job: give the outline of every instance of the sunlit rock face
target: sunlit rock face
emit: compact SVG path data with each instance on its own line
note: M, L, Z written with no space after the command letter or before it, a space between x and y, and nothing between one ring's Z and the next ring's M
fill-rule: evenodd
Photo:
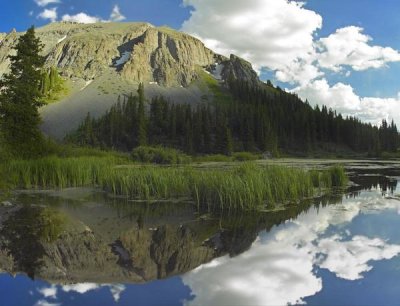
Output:
M221 75L221 80L227 79L228 75L251 82L258 81L257 75L252 69L250 64L234 56L229 59L215 53L209 49L199 40L189 35L164 27L157 28L147 23L111 23L81 24L62 22L50 24L42 28L37 29L37 35L44 44L43 54L46 58L46 65L56 67L60 70L65 77L89 80L96 79L110 71L117 71L120 78L134 82L152 83L167 87L173 86L177 87L182 86L186 87L199 78L199 68L204 68L221 63L226 63L224 71ZM0 34L0 75L8 71L9 65L8 55L13 52L12 48L21 34L13 31L7 35Z

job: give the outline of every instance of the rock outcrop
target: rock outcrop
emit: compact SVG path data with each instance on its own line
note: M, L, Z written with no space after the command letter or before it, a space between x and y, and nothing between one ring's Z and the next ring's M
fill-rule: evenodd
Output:
M117 71L122 79L134 82L143 82L153 84L158 84L165 87L187 87L199 77L198 72L199 67L207 67L224 62L225 66L223 77L227 76L232 72L235 77L246 79L252 82L258 79L250 64L235 56L228 59L215 53L209 49L199 40L187 34L164 27L155 27L147 23L111 23L81 24L65 22L50 24L37 30L37 35L44 44L43 54L46 58L46 65L56 67L67 78L75 79L94 80L110 70ZM13 52L12 48L16 43L18 38L21 34L14 31L6 35L0 33L0 76L8 70L9 66L8 55Z
M253 69L251 64L243 59L234 55L231 55L229 61L224 61L224 68L222 71L222 78L226 80L230 78L230 77L236 80L243 80L247 82L252 85L256 85L260 82L257 73Z
M187 86L197 78L196 67L201 66L206 66L214 63L221 57L215 54L204 46L202 42L188 35L163 28L150 28L140 37L134 46L129 60L124 66L122 70L122 75L128 79L133 79L145 82L156 82L161 85L166 86Z
M13 48L16 44L19 35L17 34L15 30L14 30L7 34L2 34L0 45L0 78L3 73L8 72L10 62L8 58L9 55L15 55L15 50L14 52Z

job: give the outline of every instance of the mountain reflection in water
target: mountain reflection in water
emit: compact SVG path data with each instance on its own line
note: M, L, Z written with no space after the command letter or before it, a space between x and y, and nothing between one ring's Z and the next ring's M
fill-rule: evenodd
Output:
M339 287L345 281L349 287L355 280L360 285L377 263L383 261L391 265L400 253L400 236L392 228L399 225L400 202L396 196L397 180L392 176L367 173L359 173L351 178L358 187L352 187L346 196L338 195L307 201L280 211L252 214L198 214L191 204L161 203L133 204L121 199L109 199L104 194L83 190L73 190L69 192L19 193L9 200L13 205L0 207L0 268L6 273L19 276L11 280L5 273L0 278L0 304L10 305L124 305L281 305L301 303L318 304L332 302L333 293L327 294L325 281L330 275L334 275ZM26 293L20 296L10 295L19 288L25 288ZM24 274L35 280L28 287ZM389 224L376 231L373 224ZM383 289L387 304L392 301ZM347 304L361 304L351 300L347 297ZM376 221L382 218L391 222ZM374 302L373 297L364 303Z

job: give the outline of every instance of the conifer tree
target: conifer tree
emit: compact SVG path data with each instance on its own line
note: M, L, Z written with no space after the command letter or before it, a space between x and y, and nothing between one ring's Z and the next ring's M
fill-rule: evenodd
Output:
M45 60L40 54L43 46L36 37L33 25L25 34L20 37L16 46L16 55L8 57L11 60L10 73L6 74L0 82L0 120L2 136L6 144L13 153L26 157L39 154L43 148L44 138L39 128L41 120L38 109L42 104L41 97L40 84L42 76L42 70Z
M147 128L146 124L145 107L144 105L145 101L144 91L144 87L143 83L140 83L137 91L138 93L139 104L138 109L138 120L137 124L138 128L138 146L142 146L147 144Z

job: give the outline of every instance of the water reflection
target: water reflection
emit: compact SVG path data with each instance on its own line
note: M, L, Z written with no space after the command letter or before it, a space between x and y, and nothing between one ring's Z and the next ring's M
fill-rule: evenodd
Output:
M183 277L184 282L192 289L195 298L185 303L187 305L274 305L301 304L305 302L304 298L315 295L322 290L322 279L316 272L321 269L326 269L341 279L350 280L358 280L363 278L365 273L373 269L374 261L391 259L400 254L400 245L389 243L385 237L369 237L365 235L353 235L351 229L353 220L368 214L375 214L388 209L400 213L400 200L382 197L383 189L367 191L360 192L357 197L353 196L344 198L342 202L331 206L314 207L305 213L301 213L296 219L288 220L283 224L261 233L248 251L234 258L226 256L217 259L194 270Z
M131 305L132 292L165 292L140 301L140 305L151 304L149 299L154 298L154 305L179 305L183 302L188 305L279 305L303 303L311 296L318 295L325 285L320 271L330 271L336 278L349 281L362 279L368 271L374 270L375 262L392 259L400 253L400 241L391 241L391 237L375 231L357 231L352 227L356 220L385 211L400 212L400 202L396 197L397 181L386 175L364 175L352 178L356 184L346 196L335 194L323 198L310 200L274 212L245 214L221 214L196 211L191 203L131 203L123 199L109 198L104 194L82 189L59 192L16 194L11 201L13 206L0 206L0 269L14 275L24 273L35 279L36 289L32 291L30 303L20 302L14 305L72 305L71 298L78 300L80 296L93 296L92 302L86 300L85 305ZM21 275L15 281L15 286L21 286ZM132 284L145 284L139 287Z
M35 272L41 268L44 264L43 259L46 251L43 243L55 241L63 229L66 221L63 215L57 211L49 208L36 207L32 206L25 206L12 214L4 223L0 231L1 243L1 251L2 263L6 265L6 269L11 270L24 271L29 277L34 278Z

